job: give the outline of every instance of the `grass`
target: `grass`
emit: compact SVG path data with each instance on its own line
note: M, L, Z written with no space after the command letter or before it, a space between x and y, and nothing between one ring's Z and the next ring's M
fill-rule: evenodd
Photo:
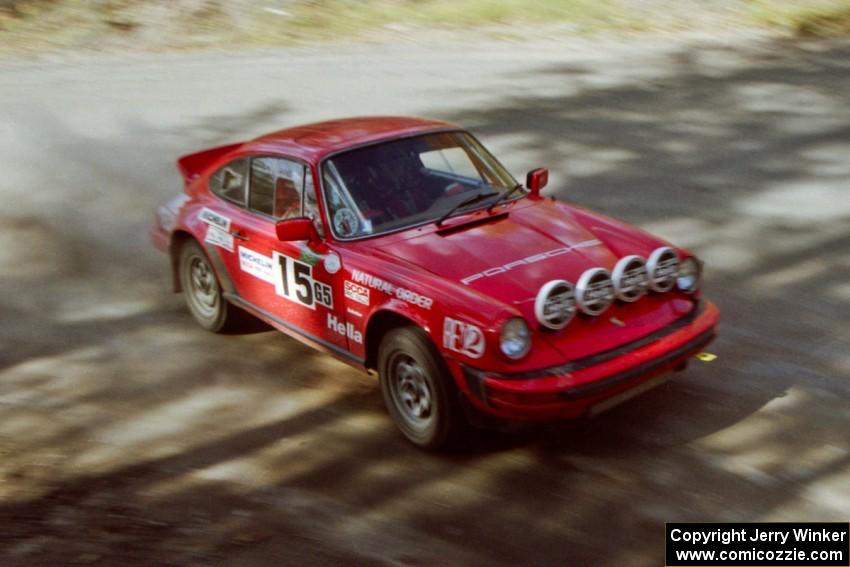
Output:
M234 44L245 45L273 45L373 37L387 31L402 35L412 29L443 29L458 31L495 25L502 37L520 37L512 26L536 23L566 22L575 33L590 33L600 30L642 29L645 23L634 11L624 10L620 0L189 0L0 0L0 51L42 51L56 49L109 50L123 45L135 49L185 48Z
M259 29L262 34L272 38L281 34L300 40L356 37L386 28L401 30L413 28L461 30L491 25L525 24L543 22L562 22L571 24L580 34L602 29L639 27L640 23L636 16L622 9L618 0L315 0L296 3L286 16L278 19L266 18Z
M751 0L751 12L754 19L767 26L787 30L798 36L826 38L835 37L850 37L850 3L846 0Z
M469 31L485 31L491 38L518 39L536 32L536 23L547 33L559 24L554 34L591 34L599 32L646 31L699 28L709 25L699 15L721 15L730 24L767 26L800 35L823 37L850 36L850 6L847 0L725 0L723 9L709 2L696 3L686 2L671 12L672 3L659 0L0 0L0 53L41 52L69 49L99 50L150 50L241 45L248 46L308 43L318 41L399 37L421 30L443 29L460 34Z

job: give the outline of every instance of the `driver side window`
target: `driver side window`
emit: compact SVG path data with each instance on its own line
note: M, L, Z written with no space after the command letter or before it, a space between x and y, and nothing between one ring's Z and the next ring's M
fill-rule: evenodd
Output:
M302 216L302 195L305 166L299 163L280 158L264 157L251 159L250 176L250 187L248 199L248 205L250 209L280 220Z

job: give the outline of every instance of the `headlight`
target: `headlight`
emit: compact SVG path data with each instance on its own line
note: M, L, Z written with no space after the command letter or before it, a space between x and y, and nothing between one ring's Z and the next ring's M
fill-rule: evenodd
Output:
M551 330L559 330L565 327L573 317L576 311L575 293L572 284L565 280L552 280L543 285L540 289L535 299L534 310L538 322L544 327Z
M700 286L701 273L701 269L698 261L691 257L682 261L678 269L678 274L676 280L676 284L680 290L689 293L693 292Z
M530 349L531 343L531 336L528 326L522 318L516 317L507 321L503 326L500 335L500 349L504 355L511 359L516 360L525 356Z

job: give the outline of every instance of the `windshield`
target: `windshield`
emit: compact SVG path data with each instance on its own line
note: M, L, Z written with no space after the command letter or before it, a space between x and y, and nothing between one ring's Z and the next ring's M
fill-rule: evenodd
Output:
M465 201L470 200L469 208L491 203L518 185L509 173L468 133L456 131L429 134L382 143L344 152L325 161L322 170L325 199L332 227L336 236L345 239L379 234L437 220ZM486 195L492 198L469 199L479 194Z

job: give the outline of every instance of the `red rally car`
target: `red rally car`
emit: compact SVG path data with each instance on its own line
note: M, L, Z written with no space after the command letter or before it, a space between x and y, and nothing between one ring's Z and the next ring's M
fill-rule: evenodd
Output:
M201 326L214 332L226 329L243 310L294 337L362 369L377 369L387 410L403 434L419 447L436 448L449 441L469 417L485 415L503 420L554 420L596 413L658 384L668 370L680 369L713 339L719 315L716 306L700 297L701 263L694 255L635 228L579 207L540 195L548 176L546 169L531 170L523 187L469 132L446 122L402 117L372 117L330 121L278 131L247 142L219 147L182 157L178 162L186 190L158 207L150 234L156 247L170 255L175 290L183 291L190 311Z

